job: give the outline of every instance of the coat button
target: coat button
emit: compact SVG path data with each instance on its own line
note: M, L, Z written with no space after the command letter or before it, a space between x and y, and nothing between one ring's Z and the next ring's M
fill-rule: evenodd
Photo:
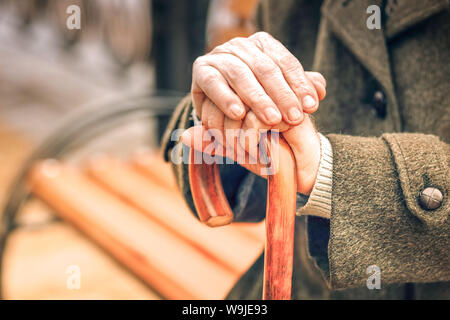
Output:
M443 200L443 196L440 190L436 188L432 187L427 187L421 192L419 200L420 205L423 209L428 210L433 210L437 208L441 205Z
M387 111L386 105L387 107L387 101L385 95L382 91L378 90L373 94L372 104L376 111L378 116L381 118L385 118L386 114L386 109Z

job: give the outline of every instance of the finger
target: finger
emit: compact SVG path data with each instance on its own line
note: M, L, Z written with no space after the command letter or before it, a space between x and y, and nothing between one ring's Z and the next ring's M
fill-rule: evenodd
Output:
M325 98L326 94L326 88L319 82L313 80L312 82L316 90L319 100L320 101L321 101ZM315 107L310 109L306 109L304 112L308 113L312 113L316 111L318 109L318 105L317 103Z
M191 92L192 104L194 108L195 112L199 119L200 117L201 119L202 111L202 107L204 100L206 97L202 90L196 85L194 81L193 80L191 87Z
M321 73L312 71L306 71L305 73L307 77L308 78L313 81L317 81L318 82L324 87L326 87L326 80Z
M232 90L226 80L217 69L204 63L200 57L195 61L193 69L193 77L191 90L191 94L194 106L198 116L201 117L202 115L201 105L202 106L206 95L210 99L229 117L236 120L242 119L245 115L245 109L241 100L237 94Z
M258 149L260 137L261 132L271 129L271 126L269 126L264 123L258 118L254 112L248 111L243 121L242 125L242 129L239 136L239 144L254 160L258 160Z
M287 82L300 101L304 112L316 108L319 100L315 89L312 83L306 76L303 68L299 61L282 44L267 33L263 32L259 32L249 37L255 44L258 47L276 63L280 68Z
M314 80L311 79L312 84L313 84L318 96L319 100L321 101L325 98L326 94L326 89L322 84L321 82ZM303 111L308 114L314 113L318 109L319 105L317 104L314 108L305 110Z
M215 149L216 154L224 154L225 150L217 150L223 148L226 144L225 140L224 127L225 114L208 98L206 98L202 106L203 110L202 120L202 124L208 131L214 141L216 150Z
M241 148L238 142L239 134L241 130L242 120L233 120L226 117L224 121L225 145L227 158L233 159L239 163L245 163L246 156L245 149Z
M238 120L233 120L224 116L223 112L213 103L210 99L206 98L203 104L202 124L207 130L215 129L220 130L220 134L214 135L215 141L218 144L216 149L222 148L220 150L216 150L216 155L222 155L236 161L237 155L237 147L239 147L237 143L235 143L237 139L239 131L241 128L242 121ZM238 153L242 156L242 150Z
M308 77L313 84L315 88L318 95L318 97L320 101L324 99L326 95L326 82L324 78L320 73L314 72L306 72L307 77Z
M203 125L199 126L194 126L184 131L180 139L183 144L200 152L207 154L211 156L222 156L225 154L221 142L222 138L220 138L221 134L218 130L214 129L207 130ZM202 161L201 159L198 161Z
M224 126L224 121L225 115L209 98L205 98L205 99L202 105L202 115L201 119L202 125L206 127L206 129L217 129L223 132Z
M226 43L215 48L212 53L230 53L242 60L251 70L266 92L276 105L280 111L284 121L292 125L299 124L303 118L301 105L296 95L292 90L283 75L278 65L273 62L273 60L264 53L252 42L244 38L234 38Z
M250 171L258 175L262 176L263 171L261 170L262 164L246 152L239 144L236 137L233 147L227 146L225 157L231 159L238 164ZM229 141L231 140L226 140Z
M276 124L280 122L282 118L277 106L269 96L256 78L252 71L242 60L231 54L225 54L221 53L204 56L204 63L209 66L215 68L226 80L231 87L237 94L244 104L248 105L255 113L259 117L267 124ZM217 101L204 90L206 95L228 116L227 112L223 108ZM230 117L235 120L239 120L242 118Z
M252 172L256 174L261 175L261 164L258 163L251 160L250 156L236 143L237 148L233 149L234 153L230 154L225 153L225 148L210 148L211 140L204 137L208 137L208 130L203 126L195 126L186 130L181 137L181 142L187 146L196 150L200 152L205 153L211 156L215 156L230 157L239 164ZM202 158L198 159L199 163L202 163L204 160L202 155Z
M309 143L315 143L315 139L312 137L317 135L317 131L311 118L309 115L305 115L304 121L298 126L293 127L289 130L283 133L283 136L289 144L291 148L292 148L299 153L304 153L305 150L310 149ZM299 139L300 136L302 140L302 144L295 143L295 141Z
M203 151L204 147L203 142L203 136L204 132L206 129L202 126L194 126L184 131L180 138L180 141L187 146L195 149L198 151ZM200 140L203 143L199 143Z
M242 126L243 121L235 121L228 118L225 118L224 126L226 134L226 157L234 160L234 161L248 170L260 176L262 172L261 168L261 164L256 157L249 155L245 150L240 144L239 140L240 134L243 131Z

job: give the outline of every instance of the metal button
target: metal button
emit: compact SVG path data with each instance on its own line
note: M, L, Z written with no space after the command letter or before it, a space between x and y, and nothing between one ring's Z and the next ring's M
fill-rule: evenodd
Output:
M420 205L423 209L428 210L433 210L437 208L441 205L443 200L443 196L440 190L436 188L432 187L427 187L421 192L419 200Z
M385 95L382 91L378 90L373 94L372 104L376 111L378 116L382 118L384 118L386 115L386 109L387 101Z

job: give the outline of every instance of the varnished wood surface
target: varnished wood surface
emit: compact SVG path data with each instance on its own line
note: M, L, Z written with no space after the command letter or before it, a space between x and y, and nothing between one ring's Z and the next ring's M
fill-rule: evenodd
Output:
M268 174L268 185L266 223L265 259L263 293L263 299L270 300L287 300L291 298L295 217L297 184L295 170L295 161L291 149L282 137L277 148L269 150L271 165L274 170L273 174ZM189 174L192 196L200 219L209 226L218 226L230 223L233 216L232 212L225 196L216 164L209 165L205 163L195 164L194 160L196 151L192 148L190 153Z
M176 235L182 238L207 256L212 258L231 271L241 274L247 269L251 260L255 261L263 249L263 242L243 232L245 228L236 229L234 225L223 228L213 229L207 227L194 218L177 189L160 184L153 180L141 175L139 171L113 157L101 156L91 160L88 169L88 173L107 190L111 191L118 197L123 199L132 206L139 209L147 217L168 229ZM152 162L157 170L170 169L168 164L158 157L153 157ZM173 177L172 172L168 170L166 180L170 181Z
M279 156L271 156L272 165L276 166L277 170L276 174L268 176L268 189L267 200L266 223L265 264L264 273L263 299L268 300L291 300L293 262L294 232L296 201L296 194L297 186L295 170L295 162L292 152L284 139L280 139Z
M141 176L130 166L126 166L107 157L102 160L97 158L97 163L91 163L90 174L94 179L88 177L75 168L50 160L36 165L30 176L30 182L33 192L53 208L58 215L76 227L163 296L170 299L222 299L235 283L261 252L263 244L250 235L231 229L217 232L217 240L209 228L205 234L191 224L196 221L179 199L169 196L173 192L167 188L140 181ZM224 244L234 249L234 264L224 264L223 259L219 259L220 249ZM181 222L187 221L184 217L192 219L189 223L183 224L178 221L174 214L178 214ZM192 241L195 236L205 241ZM176 231L178 227L185 228L180 231ZM127 189L135 193L126 193ZM230 258L232 253L228 248Z

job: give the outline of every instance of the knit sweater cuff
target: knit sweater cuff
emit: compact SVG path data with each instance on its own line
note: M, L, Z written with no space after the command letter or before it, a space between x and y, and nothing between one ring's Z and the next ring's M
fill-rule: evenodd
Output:
M317 177L311 193L305 205L301 206L302 202L304 202L304 196L297 194L297 200L298 206L297 215L311 215L330 219L331 213L332 180L333 162L333 157L331 144L326 137L319 133L321 144L321 157Z

